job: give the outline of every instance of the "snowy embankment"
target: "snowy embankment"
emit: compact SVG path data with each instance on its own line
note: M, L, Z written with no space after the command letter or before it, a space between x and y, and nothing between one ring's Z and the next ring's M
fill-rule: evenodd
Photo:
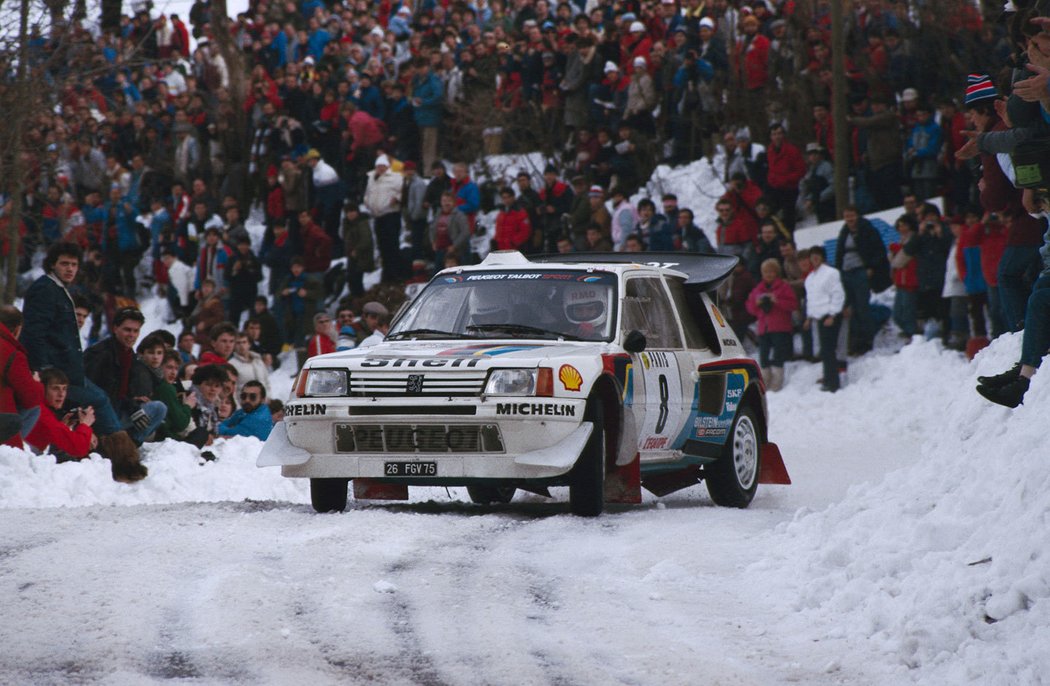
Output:
M816 421L806 413L794 414L787 406L806 403L806 389L794 383L769 403L775 422L788 413L809 430L812 442L834 441L844 461L853 461L855 452L867 453L869 459L907 464L876 482L851 487L844 499L819 512L800 510L793 521L777 527L774 550L748 571L761 584L780 579L771 591L783 609L787 631L817 633L824 640L841 641L843 653L874 649L922 683L1041 683L1050 664L1050 644L1044 639L1050 623L1050 452L1046 438L1046 409L1050 404L1050 373L1037 374L1023 406L1013 411L985 402L974 390L977 375L998 373L1010 367L1019 355L1020 334L998 340L969 364L932 343L914 343L893 357L871 356L851 368L850 377L862 376L834 398L851 411ZM906 455L880 452L904 436ZM804 455L785 451L791 460L804 461Z
M1011 411L987 403L973 391L976 375L1006 369L1016 357L1020 339L1015 334L997 342L971 363L933 343L913 342L894 355L885 349L851 363L849 384L836 395L817 392L818 365L791 364L785 391L770 396L771 435L780 444L795 482L790 488L763 487L750 511L741 513L696 506L707 500L701 488L684 492L607 514L602 584L623 583L627 569L650 569L630 595L631 614L652 629L658 615L688 631L701 630L684 619L701 608L667 607L662 599L704 581L745 614L765 643L794 645L799 664L815 668L835 683L1039 683L1050 660L1050 646L1039 637L1050 623L1050 575L1044 552L1049 549L1050 484L1047 476L1043 413L1050 400L1050 374L1036 376L1024 407ZM113 483L104 460L56 465L51 458L0 448L0 508L155 505L242 500L288 502L297 513L308 500L306 483L253 467L258 441L237 439L215 445L216 462L203 462L192 448L170 442L146 448L150 478L133 486ZM531 561L567 580L573 566L559 537L583 546L587 522L558 516L543 523L552 511L529 496L512 514L489 513L494 526L510 525L538 506L530 531L554 527L543 554L529 545ZM360 517L382 517L379 527L397 540L400 519L420 516L388 507L357 504L339 527L360 528ZM461 489L413 489L413 503L466 500ZM437 513L427 528L459 530L456 520L477 510L465 506ZM44 536L49 518L62 522L66 516L35 509L33 520ZM330 528L333 520L307 516L301 523ZM712 555L732 569L711 572ZM646 615L645 597L653 601L652 617ZM581 607L589 624L599 618ZM694 537L694 546L672 543ZM736 597L731 589L753 589ZM706 604L708 613L725 610ZM870 673L858 679L860 665Z

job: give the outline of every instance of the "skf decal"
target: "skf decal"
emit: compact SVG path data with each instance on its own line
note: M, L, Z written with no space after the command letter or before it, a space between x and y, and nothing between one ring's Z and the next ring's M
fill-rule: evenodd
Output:
M307 404L290 404L285 407L285 416L309 416L322 415L326 414L327 408L326 404L313 403Z
M574 367L564 363L559 369L558 378L562 383L566 391L580 392L582 385L582 374Z
M717 306L712 304L711 309L712 313L715 317L720 327L725 327L726 323L722 314Z
M545 416L559 416L574 417L576 409L573 405L561 405L537 403L497 403L496 410L497 415Z

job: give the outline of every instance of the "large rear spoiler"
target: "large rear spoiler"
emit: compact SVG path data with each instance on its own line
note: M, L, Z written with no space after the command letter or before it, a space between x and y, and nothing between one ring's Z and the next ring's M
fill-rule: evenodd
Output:
M529 260L533 262L604 264L636 264L671 269L687 274L686 285L705 291L713 290L730 275L739 261L738 257L731 255L712 254L685 252L647 252L641 253L619 252L572 252L574 253L548 254L530 256Z

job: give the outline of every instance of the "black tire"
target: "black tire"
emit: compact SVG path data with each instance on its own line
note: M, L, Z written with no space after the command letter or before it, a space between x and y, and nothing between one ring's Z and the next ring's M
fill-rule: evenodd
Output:
M341 512L345 510L348 498L348 486L349 480L345 478L310 478L311 503L315 511L320 513L335 512Z
M760 468L760 440L759 425L751 408L743 405L738 411L728 435L722 456L715 462L705 467L705 479L710 496L717 505L726 507L747 508L756 493Z
M511 502L517 489L510 486L475 485L466 487L468 494L472 502L478 504L489 504L493 503L504 504Z
M604 492L606 440L604 425L603 403L600 398L594 397L588 403L584 419L592 422L594 427L590 437L572 471L570 482L570 511L575 515L585 517L599 516L604 510Z

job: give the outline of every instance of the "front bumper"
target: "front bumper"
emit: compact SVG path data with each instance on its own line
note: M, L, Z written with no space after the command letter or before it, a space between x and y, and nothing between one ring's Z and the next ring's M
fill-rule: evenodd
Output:
M586 401L557 398L504 398L445 399L406 405L404 398L374 399L302 399L290 401L284 423L275 427L258 460L258 466L282 466L282 474L289 477L399 479L390 477L385 468L390 462L427 462L436 464L435 484L480 479L546 479L563 475L572 468L590 436L593 424L582 421ZM473 434L479 438L462 443L455 438ZM404 482L420 483L419 477L404 477ZM448 443L440 446L440 437L448 435Z

